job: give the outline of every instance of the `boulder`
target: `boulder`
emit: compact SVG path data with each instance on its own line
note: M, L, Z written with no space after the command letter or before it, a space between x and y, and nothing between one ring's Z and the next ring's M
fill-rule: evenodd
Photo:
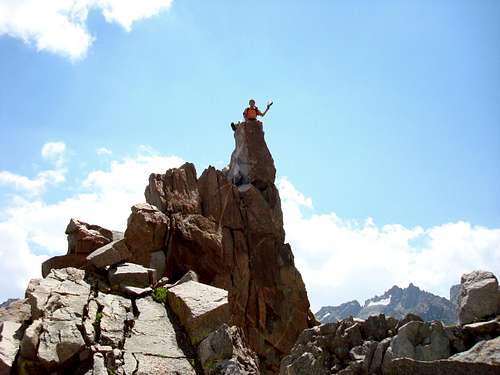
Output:
M247 374L256 375L260 374L258 363L258 359L255 353L248 348L244 340L244 335L241 329L235 326L230 327L226 324L224 324L213 332L208 335L199 345L197 350L200 361L204 370L206 375L219 374Z
M86 260L98 268L104 268L108 266L114 265L127 260L131 258L131 254L127 247L124 239L112 242L94 251L86 257Z
M392 340L390 347L392 358L398 358L403 357L425 361L430 361L448 358L451 354L450 349L450 345L448 336L441 322L435 321L430 323L426 322L412 321L400 328L397 335Z
M151 265L151 260L152 254L165 249L168 237L170 221L166 215L158 210L156 207L146 203L142 203L135 205L131 208L132 212L128 219L127 226L125 233L125 241L128 248L132 255L130 261L148 267Z
M67 268L58 270L53 269L45 279L35 279L31 280L26 291L26 296L31 308L32 319L37 319L43 317L50 319L65 320L81 320L83 316L83 311L87 302L90 291L90 285L84 281L85 271L72 268Z
M86 255L112 241L113 241L113 232L97 225L92 225L72 218L67 227L65 232L68 237L68 254L81 254Z
M498 286L498 281L493 273L485 271L474 271L470 273L462 275L461 282L461 286L458 306L459 324L465 324L483 320L486 318L494 316L500 312L500 292Z
M131 263L123 263L109 270L108 275L109 280L110 284L114 287L126 286L130 286L140 288L145 288L150 286L150 282L149 269L137 264Z
M81 333L74 321L61 321L53 320L43 322L42 331L40 335L40 339L37 356L42 366L48 369L51 369L61 365L80 352L85 347L85 343Z
M165 174L151 174L149 178L149 183L145 191L145 198L148 203L155 206L162 212L166 213L201 214L201 207L197 183L196 169L192 163L186 163L180 167L167 170Z
M172 310L177 316L189 335L192 343L195 345L201 341L211 332L217 329L220 325L229 321L228 291L193 281L189 281L170 288L167 292L168 303Z
M500 374L500 337L493 338L495 339L481 341L468 350L454 355L449 358L452 361L464 362L483 363L488 364L492 366L496 366Z
M0 323L0 375L6 375L10 374L17 354L19 350L20 340L22 336L22 324L17 322L4 321Z
M84 268L87 264L86 256L83 254L67 254L69 255L56 256L49 259L42 263L42 277L46 278L52 269L59 269L71 267L76 268Z

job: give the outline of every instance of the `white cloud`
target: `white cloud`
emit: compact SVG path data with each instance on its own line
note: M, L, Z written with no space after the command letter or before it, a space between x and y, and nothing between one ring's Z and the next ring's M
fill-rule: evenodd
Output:
M26 286L25 280L34 277L39 277L41 261L47 257L66 253L67 246L66 238L64 231L69 220L72 217L108 228L123 231L132 205L144 201L144 191L150 173L164 173L167 169L180 166L184 160L174 156L164 156L149 152L147 153L143 152L133 157L111 161L107 170L95 170L87 174L77 190L73 195L52 203L45 202L42 196L16 196L10 203L8 207L4 207L0 227L0 255L10 260L5 264L0 263L0 274L11 274L16 280L16 286L3 287L0 291L0 299L22 295ZM25 266L14 266L18 262L24 262Z
M461 274L476 269L488 269L500 276L500 229L490 229L463 222L449 223L425 229L419 226L410 228L397 224L377 226L371 218L361 222L339 218L335 213L306 215L304 211L312 208L312 201L296 190L288 180L282 178L279 185L282 202L287 240L291 243L295 256L296 264L303 276L314 311L325 305L335 305L354 299L362 301L383 292L393 285L406 286L411 282L424 289L445 297L449 297L449 287L459 282Z
M42 157L47 160L54 162L56 167L61 167L64 163L64 159L66 148L65 142L48 142L43 145L41 152Z
M102 155L111 155L112 153L113 152L109 149L105 147L101 147L97 149L96 153L101 156Z
M88 13L94 9L101 11L107 22L116 22L128 31L130 31L134 22L156 15L161 11L170 7L172 0L48 0L44 1L36 0L0 0L0 35L4 34L20 39L29 44L34 43L38 50L45 50L68 57L74 60L84 56L95 38L87 30L87 23Z
M33 179L25 176L16 174L8 171L0 171L0 185L4 185L16 190L20 190L30 194L31 195L39 195L50 185L56 185L65 181L65 176L67 171L64 166L65 162L65 155L66 145L62 142L50 142L43 145L41 150L41 154L44 159L49 161L54 164L54 169L45 170L38 173Z

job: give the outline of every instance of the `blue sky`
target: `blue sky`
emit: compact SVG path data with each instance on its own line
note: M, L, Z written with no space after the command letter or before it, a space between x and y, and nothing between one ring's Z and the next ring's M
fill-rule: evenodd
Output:
M269 97L276 102L265 119L266 137L280 175L313 204L298 203L305 219L333 213L344 220L373 220L378 227L396 223L406 228L432 228L459 221L495 231L500 225L500 3L496 1L293 1L258 1L251 2L208 1L165 1L149 16L122 18L95 7L79 23L94 40L87 49L70 33L58 33L45 49L41 44L45 22L26 35L26 25L9 22L9 1L0 0L0 119L0 170L33 179L43 170L54 168L54 159L40 157L41 148L49 142L64 143L64 165L64 183L55 183L30 199L49 205L74 197L93 170L111 171L111 163L133 158L148 147L148 155L158 157L174 156L195 162L199 173L210 164L223 168L234 145L229 123L240 118L247 100L253 96L262 107ZM21 193L10 183L0 184L0 199L7 222L6 210ZM500 245L494 240L479 264L498 256ZM31 252L38 255L49 253L31 240ZM312 264L305 248L299 259ZM373 291L364 289L353 296L361 298ZM112 154L95 153L101 147L111 150ZM434 291L444 293L444 280Z

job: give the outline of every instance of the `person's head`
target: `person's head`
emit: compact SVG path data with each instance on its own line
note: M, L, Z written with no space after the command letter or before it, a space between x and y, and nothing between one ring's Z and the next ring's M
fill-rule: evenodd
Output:
M250 107L255 107L255 100L254 99L250 99L249 102Z

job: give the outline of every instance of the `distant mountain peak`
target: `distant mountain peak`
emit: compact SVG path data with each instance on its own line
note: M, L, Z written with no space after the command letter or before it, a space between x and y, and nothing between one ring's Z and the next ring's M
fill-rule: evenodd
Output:
M383 294L366 300L362 308L357 301L352 301L336 306L326 306L321 308L316 315L317 319L323 323L332 322L344 319L350 316L365 319L373 315L384 314L401 320L406 314L411 313L417 314L425 320L441 320L446 323L454 323L456 320L455 304L446 299L425 291L410 282L407 288L401 288L396 285L393 286Z

